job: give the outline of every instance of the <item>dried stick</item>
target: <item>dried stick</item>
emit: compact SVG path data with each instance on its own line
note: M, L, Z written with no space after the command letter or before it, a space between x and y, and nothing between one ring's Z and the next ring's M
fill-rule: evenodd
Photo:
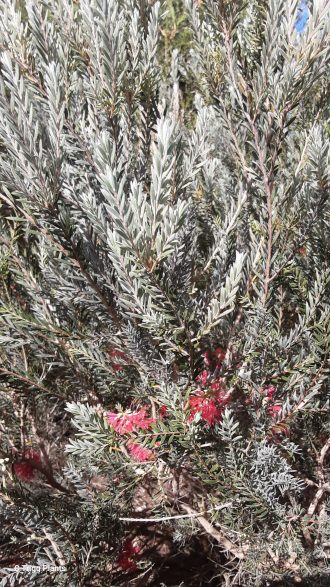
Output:
M241 560L244 559L249 548L249 545L245 544L246 545L238 546L230 541L224 533L220 531L215 529L209 521L207 521L205 517L197 513L194 509L189 506L185 504L181 504L182 509L183 509L192 516L195 516L200 524L209 535L213 538L227 551L228 551L237 558Z
M131 522L136 522L155 523L178 519L190 518L199 517L203 516L203 514L212 512L213 511L218 511L227 507L231 506L233 502L229 502L201 512L194 512L193 514L189 513L185 514L181 514L170 516L159 517L149 518L141 518L123 517L119 518L120 521ZM185 508L181 503L181 507Z

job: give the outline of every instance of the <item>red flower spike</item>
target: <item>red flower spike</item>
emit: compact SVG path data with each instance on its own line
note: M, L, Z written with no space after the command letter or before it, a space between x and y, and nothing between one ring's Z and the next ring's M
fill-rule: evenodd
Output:
M137 566L135 560L132 558L140 552L140 548L134 545L130 539L127 539L123 545L123 549L117 561L117 563L123 570L131 572L137 570Z
M33 450L28 450L23 453L22 458L33 462L27 462L15 463L13 466L13 470L17 477L23 481L30 481L34 479L36 471L35 466L34 468L33 463L38 464L41 462L41 457L39 453Z
M211 353L208 349L206 352L202 353L202 355L204 358L204 364L208 367L210 367L212 363L212 358Z
M111 365L114 370L114 371L118 371L123 370L123 366L121 364L117 363L112 363L112 365Z
M123 434L132 432L136 430L143 429L148 429L156 421L152 418L146 417L147 409L141 409L137 411L130 413L129 412L119 413L111 412L107 413L107 419L109 423L119 434Z
M128 537L125 542L123 546L123 549L122 554L126 554L125 555L130 557L139 553L140 551L140 547L136 545L133 544L132 539L131 541Z
M168 412L168 409L166 405L162 405L159 410L159 417L162 419L166 417Z
M17 477L23 481L30 481L34 479L35 473L35 469L30 464L26 463L15 463L13 466L14 471Z
M127 447L132 457L136 460L140 462L144 462L154 459L154 452L138 444L132 443L128 443Z
M120 358L124 361L127 362L128 360L127 356L121 351L117 350L114 350L110 352L110 356L112 357L116 357ZM122 364L118 363L112 363L112 368L116 371L122 370L124 367Z
M267 412L272 418L276 418L280 413L282 410L282 406L274 404L274 397L277 391L276 387L272 385L269 386L261 390L264 396L265 394L266 396L266 402L268 403Z
M271 401L272 401L275 393L276 393L276 389L275 386L271 385L266 388L265 387L263 391L266 395L267 393L267 398Z
M279 415L282 410L282 406L278 405L271 405L273 406L269 406L267 412L268 410L268 413L271 417L275 418Z
M213 426L216 422L220 420L222 413L221 408L217 407L214 400L208 400L210 401L204 403L202 407L201 416L204 421L210 426Z
M196 414L200 414L201 419L205 421L210 426L212 426L221 419L223 408L228 402L228 399L220 388L218 389L211 395L200 391L190 397L189 402L190 415L188 419L189 423L193 420Z
M190 397L189 403L190 415L188 419L189 422L192 422L196 414L200 414L202 420L203 420L210 426L214 425L221 417L221 411L216 405L214 401L208 398L204 399L198 396Z
M210 389L214 392L220 392L221 388L221 380L217 380L210 385Z
M196 381L202 385L203 386L205 386L207 383L208 378L210 374L210 372L206 370L204 370L196 377Z
M218 367L224 360L226 355L226 351L221 347L217 347L219 348L215 349L214 353L216 357Z

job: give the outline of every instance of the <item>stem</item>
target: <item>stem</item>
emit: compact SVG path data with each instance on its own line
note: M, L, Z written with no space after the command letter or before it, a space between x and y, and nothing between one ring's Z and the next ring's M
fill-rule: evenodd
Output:
M223 548L228 551L238 559L245 559L247 551L249 550L249 545L245 544L241 546L238 546L231 541L221 530L217 530L201 515L196 512L189 506L185 504L181 504L181 507L190 514L196 516L200 524L208 534L212 536L216 541L220 543Z
M54 551L58 558L59 562L61 566L66 566L66 562L64 558L64 556L60 548L54 538L52 534L45 528L43 528L43 532L48 541L50 542Z
M273 235L272 212L272 185L265 166L264 157L260 147L258 134L255 125L249 117L259 162L260 169L262 173L265 190L267 198L267 215L268 213L267 231L268 235L266 264L264 282L264 292L262 302L265 305L267 298L269 287L271 270L272 248Z
M131 522L137 522L154 523L167 521L177 519L200 517L207 513L220 510L232 506L233 502L229 502L201 512L196 512L192 513L182 514L172 516L168 516L151 518L119 518L120 521ZM182 504L183 509L185 509L183 506Z
M32 468L37 470L41 472L46 478L49 485L58 490L69 495L71 495L71 491L62 485L58 482L57 482L52 473L48 470L42 465L36 462L35 460L26 458L23 458L18 462L30 464Z
M65 397L55 392L49 390L43 386L23 376L16 373L3 368L0 368L0 374L2 374L6 376L15 378L16 379L25 383L30 386L40 390L49 395L51 395L57 397L62 400L62 401L66 399Z

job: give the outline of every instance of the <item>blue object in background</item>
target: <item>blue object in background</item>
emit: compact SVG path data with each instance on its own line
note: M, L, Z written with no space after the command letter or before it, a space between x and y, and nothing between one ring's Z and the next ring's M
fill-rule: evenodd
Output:
M303 32L307 24L309 17L309 10L307 5L306 0L302 0L298 9L298 14L297 19L295 25L296 31L300 33Z

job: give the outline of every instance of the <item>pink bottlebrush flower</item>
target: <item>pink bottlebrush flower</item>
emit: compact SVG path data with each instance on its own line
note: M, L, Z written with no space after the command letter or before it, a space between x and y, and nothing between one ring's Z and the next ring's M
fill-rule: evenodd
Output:
M130 557L135 555L139 553L140 551L140 547L136 545L133 544L132 539L131 541L128 537L125 542L123 546L122 554L126 554L125 555Z
M276 393L276 389L275 386L271 385L266 388L263 389L263 393L265 393L270 401L272 401L275 393Z
M146 417L147 409L141 409L132 413L126 412L121 413L109 412L107 414L107 419L109 423L119 434L123 434L132 432L139 429L147 429L156 421L152 418Z
M118 357L127 362L128 359L126 355L122 351L116 350L114 350L110 352L110 356L113 357ZM122 370L124 368L122 364L113 362L115 363L113 363L111 364L113 369L116 371Z
M210 367L212 363L212 358L210 350L205 351L207 352L202 353L202 355L204 358L204 364L208 367Z
M219 379L210 384L210 389L214 392L220 392L222 388L221 389L221 385L222 379Z
M138 444L133 443L129 443L128 442L127 447L130 453L134 459L140 462L145 462L153 459L154 458L154 454L151 450L144 447Z
M198 413L201 415L201 419L205 421L210 426L212 426L221 419L223 407L229 402L222 390L216 392L211 395L204 392L198 392L189 398L189 405L190 415L187 421L191 422Z
M204 370L196 377L196 381L202 385L203 386L205 386L207 383L208 378L210 374L210 372L206 370Z
M165 418L166 417L168 413L168 409L166 405L162 405L159 410L159 415L161 419Z
M221 347L217 347L219 348L215 349L214 353L216 357L217 362L217 366L220 366L221 364L224 360L226 355L226 351Z
M13 464L13 469L17 477L23 481L30 481L34 479L36 471L35 466L34 468L33 463L40 464L41 460L41 457L39 453L33 450L28 450L23 453L22 458L33 462L22 462Z
M278 405L272 405L270 406L269 406L267 411L270 416L274 418L278 416L282 410L282 406Z
M110 356L113 357L117 357L121 358L125 361L129 360L128 359L126 355L121 351L117 350L113 350L110 352Z
M123 570L132 572L137 570L137 566L135 561L127 556L123 555L122 555L118 558L117 563L121 568Z
M275 418L279 415L282 410L282 406L277 404L274 404L274 397L277 391L276 387L272 385L262 389L262 393L267 396L266 397L266 402L268 405L267 409L267 413L273 418Z
M30 481L34 478L35 474L35 470L30 464L26 463L15 463L13 467L15 473L17 477L23 481Z
M117 563L123 570L132 571L137 570L137 566L135 561L133 557L134 557L140 552L140 548L132 543L131 539L127 539L123 545L123 549L118 558Z
M204 421L210 426L212 426L218 421L221 419L222 411L216 404L214 400L209 400L208 402L204 402L203 406L202 407L201 416Z
M118 371L123 370L123 366L121 364L117 363L112 363L111 365L114 370L114 371Z

